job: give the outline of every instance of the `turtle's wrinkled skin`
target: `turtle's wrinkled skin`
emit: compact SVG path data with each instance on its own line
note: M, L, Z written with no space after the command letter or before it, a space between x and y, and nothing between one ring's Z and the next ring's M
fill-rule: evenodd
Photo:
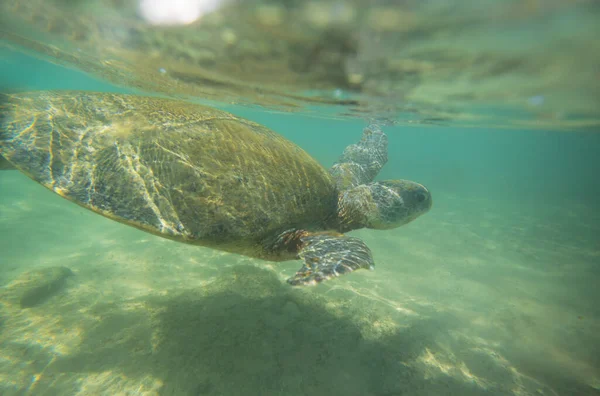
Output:
M382 142L370 136L381 132L366 131L362 141L348 152L362 151L362 155L343 155L340 160L341 170L329 172L299 147L264 126L209 107L169 99L106 93L60 91L0 95L0 155L34 180L67 199L114 220L166 238L273 261L303 258L306 265L288 282L294 284L309 284L361 268L372 268L374 264L369 248L359 239L345 236L339 233L363 227L386 229L402 225L428 210L431 205L429 193L422 185L407 181L391 181L370 183L385 161L374 168L370 163L377 152L369 142ZM345 173L364 167L372 170L355 177ZM341 179L357 181L344 190L339 186ZM343 166L344 161L356 162L351 168Z

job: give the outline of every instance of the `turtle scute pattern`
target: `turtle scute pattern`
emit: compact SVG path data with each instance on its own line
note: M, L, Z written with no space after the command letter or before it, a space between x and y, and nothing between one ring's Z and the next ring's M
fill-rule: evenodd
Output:
M27 94L4 95L1 107L4 115L0 136L0 153L33 179L66 198L115 220L170 238L256 256L263 254L260 244L264 239L288 229L319 229L336 214L336 187L329 173L304 151L281 136L258 124L209 107L166 99L103 93L71 92L39 92Z

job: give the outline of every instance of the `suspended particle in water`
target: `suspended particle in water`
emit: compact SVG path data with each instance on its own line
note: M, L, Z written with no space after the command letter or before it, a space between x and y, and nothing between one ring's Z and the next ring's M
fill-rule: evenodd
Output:
M543 95L537 95L529 98L528 101L529 104L535 106L541 106L544 102L545 99Z

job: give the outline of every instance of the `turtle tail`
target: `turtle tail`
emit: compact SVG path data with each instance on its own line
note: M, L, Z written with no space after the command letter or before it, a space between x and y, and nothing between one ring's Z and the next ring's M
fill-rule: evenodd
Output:
M2 144L7 138L7 121L9 109L9 96L4 93L0 93L0 149L2 148Z
M8 110L8 95L0 93L0 170L8 170L15 169L10 162L1 155L2 151L2 143L6 138L7 133L6 126L6 121Z

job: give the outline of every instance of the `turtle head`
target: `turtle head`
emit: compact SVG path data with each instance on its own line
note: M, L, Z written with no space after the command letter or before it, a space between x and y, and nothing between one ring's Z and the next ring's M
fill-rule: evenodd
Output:
M382 229L392 229L408 223L430 210L432 203L431 195L428 189L419 183L406 180L385 180L357 186L341 192L338 201L338 214L340 222L344 231L361 228Z

